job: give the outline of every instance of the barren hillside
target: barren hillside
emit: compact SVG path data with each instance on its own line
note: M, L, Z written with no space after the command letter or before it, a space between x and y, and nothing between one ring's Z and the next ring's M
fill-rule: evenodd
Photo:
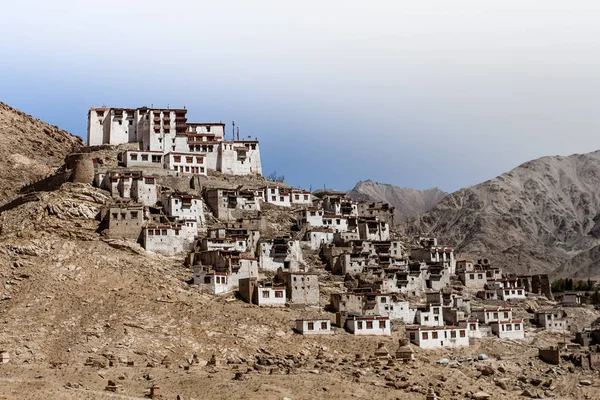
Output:
M0 181L0 205L14 198L17 192L23 185L33 182L50 174L56 168L62 166L65 156L70 153L77 147L83 145L81 138L74 136L67 132L30 116L5 104L0 101L0 169L3 175Z
M379 183L369 180L358 182L354 188L346 194L354 200L367 201L377 201L386 202L395 207L395 216L397 223L413 217L421 213L428 211L448 194L437 188L433 188L422 191L409 188L404 188L388 184Z
M413 234L422 233L440 237L446 243L457 247L458 251L483 254L509 270L517 272L549 272L561 267L555 274L574 275L580 278L600 278L595 247L600 244L600 152L564 157L545 157L525 163L509 172L478 185L460 190L446 197L430 211L408 222L406 231Z

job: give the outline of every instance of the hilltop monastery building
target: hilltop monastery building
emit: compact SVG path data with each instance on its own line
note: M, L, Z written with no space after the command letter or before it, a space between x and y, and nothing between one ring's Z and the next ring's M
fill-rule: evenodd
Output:
M207 175L209 169L235 175L262 175L259 145L258 140L249 138L226 141L225 136L225 126L222 122L214 123L191 123L186 120L187 109L163 109L143 107L134 109L101 107L90 109L88 115L88 146L96 146L105 144L114 145L129 143L138 143L138 148L124 153L124 163L126 167L159 167L185 174Z

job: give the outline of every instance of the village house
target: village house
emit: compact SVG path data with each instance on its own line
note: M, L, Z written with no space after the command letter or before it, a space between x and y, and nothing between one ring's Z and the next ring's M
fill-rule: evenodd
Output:
M447 348L451 348L465 346L469 346L469 338L467 334L467 329L463 327L451 326L410 326L406 328L406 335L412 343L424 349Z
M481 323L488 324L502 320L512 320L513 316L512 308L506 307L487 307L483 308L473 308L472 313L473 317L477 318Z
M353 253L347 252L338 256L335 263L332 268L332 273L340 275L347 275L345 274L355 275L363 273L368 263L368 257L367 257L360 253Z
M491 329L493 334L497 336L501 339L524 339L525 336L524 331L524 325L522 320L518 319L510 319L504 320L494 321L490 322Z
M116 203L109 207L107 215L108 223L108 229L106 233L109 238L121 238L125 239L138 240L140 236L144 222L144 209L143 205L134 203Z
M412 249L410 256L411 260L420 261L430 264L431 263L442 264L446 268L448 268L450 274L455 274L456 266L456 262L454 258L454 253L453 249L441 246L431 246L422 248Z
M285 271L298 271L303 261L302 252L299 241L290 239L289 237L277 237L270 241L261 242L259 246L259 265L261 270L274 272L281 268Z
M164 156L166 169L175 171L181 174L190 174L207 176L207 171L204 154L189 153L169 152Z
M475 318L461 320L457 322L457 326L461 328L465 328L467 332L468 338L476 338L478 339L483 337L483 335L479 328L479 321Z
M225 237L221 238L217 237L207 237L200 240L200 250L203 251L224 250L231 251L237 251L241 253L245 253L248 252L248 245L246 239L242 237L235 238L231 237Z
M96 186L109 191L113 197L130 198L146 206L154 206L157 201L157 189L156 178L153 176L143 176L142 171L117 170L113 170L106 173L100 173L96 174Z
M211 188L204 191L204 196L206 203L211 210L214 216L221 220L236 220L243 216L244 212L261 210L260 203L254 191L240 189Z
M360 202L357 204L358 218L377 218L381 221L387 222L390 226L394 226L394 208L387 203L381 202Z
M415 322L416 309L410 307L409 302L401 300L396 296L379 293L365 292L346 292L344 293L332 293L330 296L330 306L333 311L366 316L380 315L388 317L392 320L398 320L411 324Z
M291 189L286 188L282 188L278 186L268 186L260 189L262 194L262 200L267 203L283 207L291 207Z
M164 210L167 215L181 219L192 219L196 220L199 226L204 226L205 220L203 203L201 198L197 196L184 194L162 192L161 197L161 202Z
M552 311L538 311L536 314L536 318L537 324L547 330L551 330L562 331L568 330L568 322L563 311L557 310Z
M227 227L207 229L206 246L204 246L204 240L201 241L201 250L206 250L212 246L215 250L219 247L232 247L241 252L248 252L252 254L256 254L256 250L260 239L260 231L241 227L242 226L251 226L249 225L233 223L231 224L226 224Z
M348 218L340 215L324 214L323 217L323 225L321 226L331 229L335 232L347 232L349 229L349 222Z
M320 249L323 245L332 243L334 238L334 234L333 230L326 228L312 228L305 233L305 239L311 249L316 251Z
M334 333L331 327L331 321L328 319L296 319L296 326L295 330L299 333L304 335L323 334L332 334Z
M151 168L157 168L164 169L163 160L163 154L161 151L141 150L128 150L123 152L123 163L126 168L138 167Z
M324 227L323 221L324 211L319 208L310 207L310 208L298 210L296 213L296 226L300 229L307 225L313 228Z
M496 299L505 301L513 299L526 299L526 293L524 287L520 286L517 278L500 278L502 279L488 280L485 286L486 299ZM495 298L493 294L488 292L495 292Z
M148 225L143 227L142 234L143 245L146 250L167 255L173 255L187 251L191 248L198 231L197 220L184 220L179 222L161 225Z
M444 321L442 308L441 304L428 304L424 306L417 306L416 309L417 309L416 313L415 320L418 325L425 326L444 326Z
M313 201L312 198L313 197L311 193L307 191L299 189L292 189L290 193L290 196L291 204L294 205L311 206Z
M262 170L259 145L258 140L249 140L222 141L220 144L220 161L219 170L225 174L238 175L262 175Z
M239 251L216 250L190 254L190 263L193 267L194 273L194 284L200 285L213 294L227 293L239 289L239 279L258 277L258 263L256 259L248 256L243 256Z
M581 304L581 297L580 293L572 292L565 292L563 293L559 293L555 296L557 300L558 301L564 306L580 306Z
M386 222L380 221L376 219L370 220L360 220L358 223L358 230L360 239L364 240L373 241L389 241L390 235L390 231L389 226Z
M479 271L472 270L468 272L464 271L458 273L458 277L465 287L469 288L478 289L483 289L487 283L487 279L485 271L477 270Z
M368 335L387 336L391 336L391 325L388 317L378 316L361 316L349 315L345 322L345 328L351 333L355 335Z
M319 305L320 293L318 278L317 274L306 272L291 272L278 269L275 279L276 283L284 283L286 288L286 292L288 304L293 305Z
M256 277L239 279L239 293L241 298L248 303L255 304L261 307L284 307L287 301L285 285L267 281L259 281Z
M345 217L358 217L358 203L350 199L345 197L345 193L338 193L330 192L332 193L325 194L322 199L322 206L324 210L327 214L344 216Z

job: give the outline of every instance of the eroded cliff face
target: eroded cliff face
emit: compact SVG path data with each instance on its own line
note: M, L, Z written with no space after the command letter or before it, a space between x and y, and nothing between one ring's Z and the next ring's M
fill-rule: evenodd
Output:
M354 200L369 201L377 201L386 202L395 207L395 218L398 222L407 220L431 209L442 199L448 194L437 188L428 189L423 191L409 188L404 188L388 184L379 183L368 180L358 182L354 188L346 194Z
M579 269L595 263L594 248L600 244L600 151L581 155L546 157L527 162L509 172L483 183L451 193L431 210L407 222L405 231L410 234L424 233L439 237L443 242L457 247L458 251L482 254L512 272L550 272L560 267L555 274L570 275L580 273ZM584 275L600 276L600 270L588 268Z
M0 179L0 205L17 197L17 192L22 186L36 181L47 176L63 164L65 156L77 148L83 145L83 141L78 137L32 117L1 102L0 103L0 169L2 173L2 179Z

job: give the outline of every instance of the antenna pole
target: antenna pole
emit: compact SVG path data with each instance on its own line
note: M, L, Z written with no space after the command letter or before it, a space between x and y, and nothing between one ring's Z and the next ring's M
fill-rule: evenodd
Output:
M232 121L232 140L235 140L235 121Z

